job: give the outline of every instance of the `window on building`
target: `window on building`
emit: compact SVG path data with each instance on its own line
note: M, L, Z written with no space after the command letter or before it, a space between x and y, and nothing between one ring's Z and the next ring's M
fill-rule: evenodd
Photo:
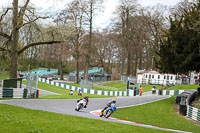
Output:
M148 78L148 75L146 73L146 78Z
M154 75L152 75L152 79L154 79Z
M166 79L166 76L164 74L164 79Z
M149 79L151 79L151 75L149 75Z
M158 79L160 79L160 75L158 75Z
M169 76L167 76L167 80L169 80Z
M173 80L173 76L171 76L171 80Z

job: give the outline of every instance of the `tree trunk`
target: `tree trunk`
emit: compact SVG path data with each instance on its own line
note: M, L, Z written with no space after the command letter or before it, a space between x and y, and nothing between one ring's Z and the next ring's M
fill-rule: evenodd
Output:
M131 63L131 51L132 50L128 49L128 53L127 64L127 72L126 76L129 76L130 75Z
M125 57L123 55L122 59L121 68L121 75L123 76L124 75L124 71L125 61Z
M79 53L77 53L76 57L77 55L76 60L76 83L79 83Z
M17 78L17 74L18 62L17 64L18 56L18 50L17 52L18 45L19 33L17 25L18 21L18 0L13 0L13 18L12 22L13 20L12 25L13 25L12 36L11 51L11 56L10 69L10 73L9 77L12 78Z
M138 53L136 51L135 60L135 65L134 69L135 67L134 71L134 75L138 76L136 75L137 73L138 60Z
M63 64L61 60L60 63L60 80L61 80L65 79L63 77Z
M90 56L91 52L92 38L92 26L93 22L92 24L93 18L93 1L90 1L90 14L89 25L90 23L89 32L89 40L87 52L86 60L85 75L84 74L85 80L88 80L88 72L90 64Z

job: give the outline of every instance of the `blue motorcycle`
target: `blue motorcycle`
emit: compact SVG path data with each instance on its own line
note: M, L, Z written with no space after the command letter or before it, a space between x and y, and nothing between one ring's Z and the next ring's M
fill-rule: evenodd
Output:
M102 112L101 111L100 117L104 116L106 118L110 117L112 113L114 113L115 110L116 112L116 108L114 104L110 104L112 105L106 109Z

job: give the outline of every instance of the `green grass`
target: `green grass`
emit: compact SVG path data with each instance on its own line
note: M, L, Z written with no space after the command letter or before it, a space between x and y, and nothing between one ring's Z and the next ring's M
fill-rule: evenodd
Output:
M109 87L118 88L118 91L126 91L127 84L122 82L107 82L109 83L104 83L101 85Z
M88 98L98 98L109 97L107 96L96 95L90 94L82 93L82 96L78 96L78 94L75 90L73 95L69 95L69 90L64 88L59 87L47 84L48 83L38 82L38 88L52 92L53 92L61 94L62 95L51 95L43 96L45 95L40 95L40 98L45 99L75 99L83 97L87 95L88 96L90 97ZM23 84L27 84L27 81L23 80Z
M9 78L9 72L7 71L0 71L0 80L1 80Z
M27 109L8 105L2 104L0 104L0 132L3 133L125 133L123 132L130 133L161 133L165 131L146 128L133 126L129 125L99 120L85 118L73 116L54 113L42 111L34 110Z
M175 113L175 105L174 107L175 101L175 97L171 97L171 98L155 102L143 105L126 108L122 109L119 109L111 116L114 117L122 119L126 119L127 116L128 118L128 120L131 121L145 124L167 128L180 130L193 132L198 133L200 132L200 126L198 126L192 122L182 117Z
M112 91L114 90L101 88L93 86L92 85L92 89L95 90L108 91ZM80 84L74 83L67 83L67 85L78 87L80 87ZM124 91L125 91L125 90L124 89Z
M156 90L164 88L163 86L155 85L151 85L141 84L142 88L143 88L143 92L152 91L152 87L155 86L156 88Z
M109 83L104 83L100 85L110 87L117 88L119 89L115 91L126 91L126 83L120 82L107 82ZM141 84L143 88L143 92L151 91L153 86L154 85L151 85ZM100 88L93 86L92 89L96 90L109 91L113 91L113 89L108 89ZM80 84L70 83L67 84L69 85L79 87L80 87ZM162 86L156 85L156 89L161 89L165 87ZM135 85L136 87L138 86L136 85Z
M182 90L193 89L198 90L196 89L200 86L196 85L177 85L173 86L167 89L168 90Z
M196 103L195 102L195 107L199 109L200 109L200 99L199 97Z

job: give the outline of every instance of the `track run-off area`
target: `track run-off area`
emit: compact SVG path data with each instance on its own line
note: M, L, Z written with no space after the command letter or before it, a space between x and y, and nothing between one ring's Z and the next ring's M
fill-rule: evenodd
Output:
M79 112L75 111L75 108L77 103L77 99L27 99L7 100L1 100L0 103L31 109L35 110L39 110L63 114L76 116L89 118L94 119L100 119L100 120L116 122L121 123L148 128L150 128L167 131L176 132L186 132L184 131L176 130L153 126L151 125L145 125L145 124L128 121L110 117L111 118L105 118L99 117L100 110L104 108L108 102L112 100L112 98L89 98L89 103L87 107L80 111ZM119 108L123 108L140 105L157 101L164 99L169 98L169 96L163 96L153 95L147 92L143 96L127 97L117 97L116 100L117 102L116 107Z

